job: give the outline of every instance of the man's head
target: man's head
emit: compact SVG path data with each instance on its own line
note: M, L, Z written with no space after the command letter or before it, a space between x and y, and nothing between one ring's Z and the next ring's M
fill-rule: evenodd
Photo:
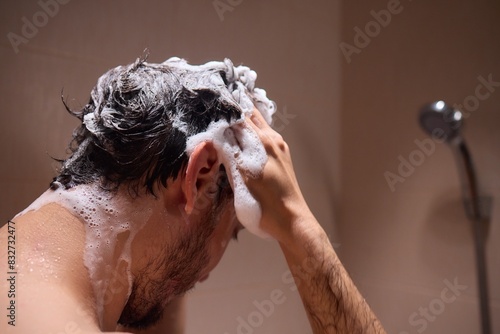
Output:
M138 328L147 327L158 319L169 300L184 293L198 281L206 277L220 260L229 240L241 227L235 216L232 190L218 151L210 141L203 141L186 154L187 139L206 130L212 122L223 120L231 124L242 118L243 114L263 104L274 106L265 96L265 92L254 89L255 73L244 67L235 68L230 61L209 63L199 66L191 66L181 59L172 58L162 64L151 64L139 59L133 64L112 69L102 76L93 90L88 104L78 111L67 110L83 122L75 131L71 147L72 154L62 165L60 173L51 184L51 189L67 190L82 185L94 185L111 194L127 194L134 203L142 203L149 198L148 209L155 209L132 242L132 254L138 261L132 260L132 284L129 296L119 320L125 326ZM139 207L132 210L146 209Z
M241 117L241 110L231 97L227 84L226 74L220 66L193 71L175 65L175 63L150 64L138 59L133 65L115 67L101 77L92 92L89 103L80 110L69 112L83 122L75 131L71 147L72 156L64 162L60 173L51 184L51 188L63 187L70 188L75 185L99 182L103 187L112 189L126 183L136 194L143 188L152 194L158 184L165 186L168 178L176 178L189 161L185 151L187 137L205 130L211 122L221 119L231 121Z

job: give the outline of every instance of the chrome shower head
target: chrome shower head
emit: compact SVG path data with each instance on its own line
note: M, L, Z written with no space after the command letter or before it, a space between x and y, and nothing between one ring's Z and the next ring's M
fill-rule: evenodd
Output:
M486 334L490 334L490 314L488 300L485 252L485 248L484 244L491 212L491 197L480 196L475 172L471 156L465 142L460 134L460 130L463 124L463 116L462 112L449 106L445 102L440 100L426 105L420 109L419 118L420 124L424 131L440 141L447 142L457 158L459 172L463 190L465 208L468 216L473 222L474 242L475 242L479 289L482 333Z
M460 138L460 129L463 124L463 116L462 112L448 105L443 101L440 100L426 105L421 108L419 118L421 127L429 134L445 141L449 143L457 142L453 139Z

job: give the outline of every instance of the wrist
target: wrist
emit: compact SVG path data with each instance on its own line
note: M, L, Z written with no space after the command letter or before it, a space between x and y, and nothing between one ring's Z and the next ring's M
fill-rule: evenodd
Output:
M281 244L285 244L294 243L298 241L311 238L319 232L317 228L321 229L313 214L305 202L286 201L282 206L282 210L276 210L270 230L269 234Z

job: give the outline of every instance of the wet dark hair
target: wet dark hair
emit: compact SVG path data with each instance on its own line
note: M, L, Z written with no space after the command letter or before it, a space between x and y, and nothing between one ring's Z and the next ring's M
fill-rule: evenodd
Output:
M72 110L64 103L69 113L83 122L75 130L69 147L71 154L66 160L59 160L62 165L59 173L50 184L51 189L62 187L66 189L82 184L97 182L105 189L114 190L124 183L137 195L143 187L153 195L156 183L166 186L168 178L175 179L188 162L188 157L185 151L187 137L205 130L211 122L221 119L230 121L241 117L241 109L228 96L226 75L220 66L208 67L195 71L177 66L170 66L167 62L160 64L151 64L139 58L135 63L127 66L120 66L109 71L102 76L92 91L90 101L81 110Z

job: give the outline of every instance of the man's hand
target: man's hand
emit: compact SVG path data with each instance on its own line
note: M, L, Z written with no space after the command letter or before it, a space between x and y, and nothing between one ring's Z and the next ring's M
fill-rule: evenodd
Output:
M264 146L268 156L268 160L261 175L258 177L243 175L246 183L249 189L261 206L262 210L262 217L260 227L278 241L285 241L293 227L291 222L298 220L307 216L313 217L304 199L298 184L293 167L288 145L283 139L281 135L272 129L263 118L256 108L251 118L246 120L247 126L250 126L257 134Z
M268 155L268 160L261 175L256 178L244 175L247 186L262 208L262 218L260 227L278 241L294 277L306 311L314 333L385 333L380 323L363 298L348 275L333 249L326 234L309 209L301 193L294 171L288 146L281 136L268 125L256 109L252 117L245 122L252 127L262 142Z

